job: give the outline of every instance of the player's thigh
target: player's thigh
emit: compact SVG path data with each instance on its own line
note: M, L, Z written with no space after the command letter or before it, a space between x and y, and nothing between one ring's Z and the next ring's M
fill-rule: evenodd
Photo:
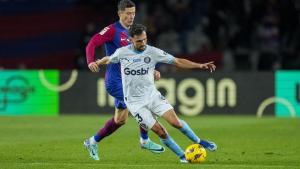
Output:
M175 112L174 109L168 101L159 93L159 94L154 97L152 103L152 109L153 113L159 116L161 116L170 124L174 127L179 128L181 128L181 124L180 121Z
M174 109L172 105L159 93L157 93L153 98L152 96L151 107L151 111L155 114L159 116L163 116L164 113L170 110L173 110Z
M124 101L124 98L122 84L120 83L116 84L112 84L114 85L108 84L106 85L106 89L109 94L113 97L114 97L115 101L114 100L115 106L118 109L127 109L127 107Z
M155 118L152 114L150 110L144 107L137 110L130 110L130 111L132 115L138 123L139 125L145 129L151 129L153 127L157 120Z

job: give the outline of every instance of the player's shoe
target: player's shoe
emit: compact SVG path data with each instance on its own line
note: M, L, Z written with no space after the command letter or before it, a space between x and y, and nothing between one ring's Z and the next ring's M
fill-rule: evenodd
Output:
M180 156L180 163L188 163L188 162L185 157L186 156L182 156L181 158Z
M84 145L89 152L91 158L98 161L99 160L98 151L98 145L96 144L91 144L89 139L87 139L84 141Z
M207 150L212 151L216 151L217 149L217 145L213 142L205 140L201 140L199 144Z
M149 139L146 143L142 144L141 143L141 148L144 149L146 149L154 153L158 153L156 154L163 153L165 150L166 149L162 146L153 142L150 140Z

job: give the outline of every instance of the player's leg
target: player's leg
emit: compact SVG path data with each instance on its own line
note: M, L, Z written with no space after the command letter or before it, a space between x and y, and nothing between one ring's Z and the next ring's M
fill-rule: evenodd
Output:
M175 112L173 108L163 96L159 93L157 93L157 94L153 100L152 103L153 107L152 111L159 116L161 116L170 124L174 127L178 129L191 140L195 143L201 144L203 147L211 151L213 151L217 149L217 147L215 143L201 139L197 136L185 121L179 119Z
M120 100L115 99L115 110L114 117L113 117L107 121L103 127L93 136L94 140L91 139L92 143L97 143L99 142L106 137L110 135L114 132L120 127L125 124L128 118L128 110L125 104L125 103L118 101Z
M146 124L144 122L146 118L147 120L148 112L150 111L145 108L139 108L139 110L138 112L133 109L134 106L133 105L131 110L135 113L132 113L131 111L132 116L136 119L141 129L143 129L143 131L147 131L147 136L148 134L148 128ZM143 143L141 140L141 148L144 149L151 151L151 152L159 154L159 153L163 153L165 151L164 147L152 141L151 141L148 137L146 142L144 139ZM153 114L149 113L151 116L152 118L152 115ZM140 112L142 113L137 113Z
M124 99L122 83L116 83L112 84L106 84L106 88L108 93L115 98L115 107L119 109L127 109L127 107L124 101ZM140 132L140 144L142 145L149 141L148 131L143 129L142 127L139 128ZM128 115L128 112L127 113Z
M210 151L214 151L217 149L217 145L214 143L213 142L202 139L199 138L190 127L184 120L179 119L174 110L175 109L171 109L164 113L162 117L170 124L174 127L178 129L191 140L195 143L197 143L201 145L206 149Z
M135 118L139 125L144 127L145 128L151 128L152 131L158 135L162 143L164 144L174 152L182 161L182 162L186 162L183 151L173 139L168 134L165 128L155 119L150 111L146 108L141 108L137 111L131 111L131 113Z
M114 117L108 120L105 124L95 135L84 141L84 145L89 152L90 156L95 160L99 160L98 151L98 145L97 145L101 140L110 135L114 132L120 127L125 124L128 118L128 110L125 104L126 103L121 102L116 99L115 100L115 112Z
M165 145L175 153L182 163L187 163L187 160L185 158L184 152L181 148L173 139L167 132L165 128L164 128L162 124L160 124L157 120L151 129L154 132L158 135L162 143Z
M140 145L142 149L145 149L150 151L154 153L160 153L164 152L164 150L162 146L150 140L148 136L148 130L143 128L142 126L139 126L140 130ZM122 125L126 123L128 118L128 109L117 109L115 115L114 120L115 118L115 123L118 125ZM123 101L122 104L125 104Z
M140 126L139 128L140 132L140 144L141 148L146 149L154 153L161 153L164 151L156 151L162 149L162 146L151 141L148 135L148 130L146 130ZM108 91L110 95L114 96L116 98L117 102L115 102L115 106L120 109L127 109L127 107L124 101L124 99L122 85L120 82L119 84L117 84L112 87L108 87L107 90ZM126 122L128 117L128 111L127 111L125 116L121 114L116 118L115 116L116 121L117 119L116 123L120 122L122 125L122 122Z

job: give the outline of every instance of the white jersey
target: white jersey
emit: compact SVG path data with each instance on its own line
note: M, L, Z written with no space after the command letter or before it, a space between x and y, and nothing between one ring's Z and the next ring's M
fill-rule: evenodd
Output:
M126 104L133 104L137 105L138 104L143 105L147 104L150 100L152 96L158 93L158 91L155 86L154 81L154 73L155 65L160 62L162 63L173 64L175 57L155 47L147 45L145 50L141 52L135 50L132 45L129 45L124 47L117 49L114 54L109 57L110 63L121 63L122 84L123 86L124 100Z

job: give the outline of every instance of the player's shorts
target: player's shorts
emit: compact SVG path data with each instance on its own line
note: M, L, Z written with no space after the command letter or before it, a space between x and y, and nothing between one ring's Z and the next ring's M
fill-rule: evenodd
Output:
M172 106L158 91L153 98L152 96L151 99L146 105L137 104L139 105L131 104L127 103L128 108L130 112L139 124L142 127L146 129L151 129L154 125L156 122L156 117L154 116L161 116L166 112L174 108Z
M113 97L114 97L115 108L116 107L118 109L127 109L127 107L124 101L123 91L122 87L122 83L120 82L121 83L107 84L106 85L106 89L109 94Z

